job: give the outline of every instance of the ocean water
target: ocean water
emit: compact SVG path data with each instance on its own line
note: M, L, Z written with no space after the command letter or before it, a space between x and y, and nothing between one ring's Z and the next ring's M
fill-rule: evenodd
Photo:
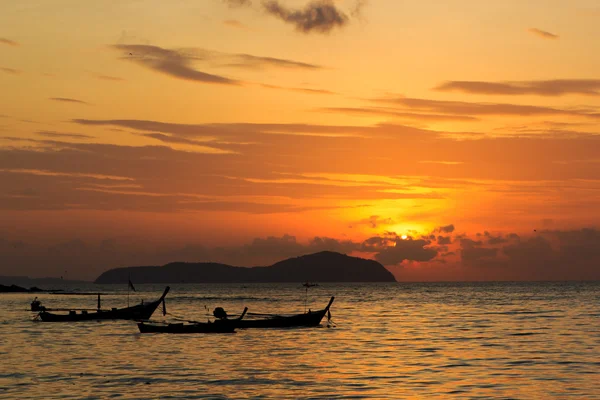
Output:
M221 305L231 314L237 314L247 305L252 312L302 312L305 308L322 309L332 295L337 296L331 310L334 326L314 328L266 330L250 329L231 334L168 335L139 333L134 322L118 321L68 323L34 322L28 308L33 295L0 293L0 398L31 399L181 398L198 399L334 399L343 398L392 399L440 398L445 399L544 399L555 398L600 399L600 283L541 283L323 284L309 290L308 298L300 284L173 285L167 299L168 318L181 317L202 321L208 318L207 311ZM97 302L94 296L39 295L46 307L94 308ZM127 305L127 288L120 285L89 286L75 289L105 292L104 307ZM159 297L164 287L157 285L139 285L130 295L131 304ZM153 319L163 319L158 309Z

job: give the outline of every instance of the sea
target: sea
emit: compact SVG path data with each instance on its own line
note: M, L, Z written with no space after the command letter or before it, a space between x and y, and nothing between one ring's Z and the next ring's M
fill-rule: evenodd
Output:
M174 284L167 297L165 317L159 307L152 319L207 321L215 307L222 307L230 314L239 314L247 306L250 312L291 314L324 308L331 296L335 296L329 321L325 318L320 327L288 329L245 329L232 334L140 334L133 321L58 323L38 322L29 307L33 294L0 294L0 398L5 399L419 399L600 399L600 282L546 282L526 283L506 282L496 283L323 283L307 290L300 284ZM136 291L128 293L126 285L88 285L62 288L72 291L103 292L103 307L119 307L159 298L165 285L135 285ZM95 308L96 296L45 294L37 295L46 307Z

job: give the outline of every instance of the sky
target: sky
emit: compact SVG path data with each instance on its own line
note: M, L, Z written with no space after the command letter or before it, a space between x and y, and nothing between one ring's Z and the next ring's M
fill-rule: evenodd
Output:
M268 265L285 258L326 250L375 259L385 265L399 281L529 280L600 280L600 37L600 7L596 0L416 1L382 0L133 0L78 1L3 0L0 9L0 275L55 276L91 280L109 268L132 265L160 265L172 261L216 261L242 266Z

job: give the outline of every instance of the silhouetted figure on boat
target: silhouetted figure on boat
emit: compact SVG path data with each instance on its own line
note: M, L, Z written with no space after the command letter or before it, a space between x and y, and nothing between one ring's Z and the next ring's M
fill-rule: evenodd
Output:
M45 309L45 307L41 305L41 301L39 300L38 299L37 295L31 303L31 311L44 311Z
M214 309L213 313L214 317L220 320L227 320L228 318L228 316L225 310L221 307L218 307Z

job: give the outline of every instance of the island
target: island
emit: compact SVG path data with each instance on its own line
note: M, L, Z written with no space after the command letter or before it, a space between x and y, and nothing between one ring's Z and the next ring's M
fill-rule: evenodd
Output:
M160 266L142 266L115 268L102 273L94 282L98 284L127 283L129 279L137 283L252 283L285 282L395 282L394 275L381 264L375 261L346 255L334 252L325 251L288 259L276 263L270 266L260 267L237 267L224 264L206 262L194 263L175 262Z
M31 293L44 292L45 290L35 287L27 288L19 286L13 284L9 286L0 284L0 293Z

